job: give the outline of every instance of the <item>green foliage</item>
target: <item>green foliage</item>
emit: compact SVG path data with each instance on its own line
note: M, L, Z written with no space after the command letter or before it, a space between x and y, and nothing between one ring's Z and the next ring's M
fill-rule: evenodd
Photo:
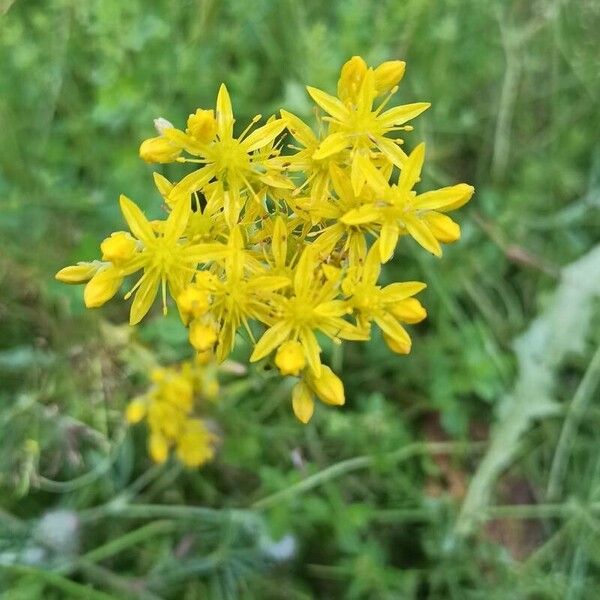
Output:
M6 0L0 3L0 435L0 597L11 600L45 598L528 598L592 599L599 585L600 467L598 460L598 358L597 243L600 238L599 56L600 7L593 0L482 1L365 1L119 0ZM116 200L121 191L154 207L148 167L137 158L138 142L152 134L152 118L166 114L181 122L196 106L211 106L219 83L226 80L240 121L284 107L310 118L303 82L332 91L340 64L355 53L372 63L398 57L408 61L399 101L429 100L434 104L418 125L432 161L424 183L471 182L477 194L462 216L463 238L446 252L443 264L403 247L388 269L389 277L430 281L423 297L429 320L411 329L415 344L408 358L391 355L380 338L328 357L340 367L349 395L345 408L319 407L311 424L303 428L291 415L288 386L261 369L223 375L223 396L213 412L221 440L216 461L199 472L148 464L143 427L126 428L121 417L126 402L145 387L148 367L185 357L185 338L177 320L157 315L136 332L124 327L125 307L109 305L97 313L83 311L80 290L54 284L53 272L78 257L92 258L103 233L121 226ZM242 363L250 351L243 343L238 350Z

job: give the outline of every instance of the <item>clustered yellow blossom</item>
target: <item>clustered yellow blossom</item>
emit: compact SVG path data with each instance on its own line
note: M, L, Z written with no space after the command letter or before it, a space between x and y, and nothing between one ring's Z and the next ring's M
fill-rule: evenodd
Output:
M117 231L101 243L101 260L68 267L56 274L60 281L85 284L84 299L88 307L99 307L115 295L125 279L136 274L126 299L132 296L130 323L139 323L149 311L159 290L165 313L171 296L188 331L190 343L197 352L223 362L231 353L239 336L246 336L254 346L249 361L272 360L282 375L297 378L292 395L293 411L306 424L313 414L315 397L329 405L345 404L342 380L322 361L322 340L328 338L334 342L368 340L375 324L394 353L407 354L412 342L404 326L426 318L426 311L415 297L426 285L419 282L378 283L382 264L391 259L402 236L440 257L443 245L458 240L461 228L446 214L468 202L475 190L465 183L423 192L413 189L420 180L425 154L423 142L407 153L401 136L413 130L409 123L431 105L424 102L389 107L406 67L403 61L388 61L372 69L357 55L342 66L336 96L312 87L306 88L317 108L317 129L286 110L263 121L258 114L238 136L228 88L221 84L214 109L199 109L189 116L185 128L179 129L163 118L155 120L158 135L141 143L140 154L145 161L157 163L183 162L193 169L175 183L155 172L154 178L166 212L163 220L150 221L133 201L122 195L119 204L129 231ZM177 439L164 432L171 417L163 417L161 430L153 428L152 454L159 460Z
M220 390L212 368L203 366L199 360L165 368L154 368L150 374L152 385L145 394L132 400L126 409L126 419L132 424L137 423L146 418L150 432L148 445L150 455L155 462L162 463L167 460L170 450L174 448L177 456L181 462L190 467L198 467L213 458L216 435L211 432L204 421L193 415L199 401L213 401Z

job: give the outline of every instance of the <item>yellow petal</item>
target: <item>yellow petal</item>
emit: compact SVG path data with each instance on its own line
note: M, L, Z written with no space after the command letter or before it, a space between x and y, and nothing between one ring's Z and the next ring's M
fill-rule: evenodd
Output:
M381 114L378 120L384 127L392 127L401 125L416 117L429 108L431 104L427 102L422 102L398 106L390 109Z
M233 133L233 127L234 121L231 100L227 89L224 83L220 85L216 103L216 110L217 128L220 139L231 138Z
M287 242L288 232L284 221L282 217L278 216L275 220L273 231L271 248L276 266L280 268L284 267L287 259Z
M113 297L117 292L122 283L123 278L116 268L110 267L96 273L86 285L84 291L84 302L87 308L96 308L101 306Z
M295 416L303 423L305 424L309 422L314 412L314 401L310 390L304 381L299 381L294 387L292 391L292 405Z
M309 94L315 102L318 105L329 114L339 121L343 121L347 119L349 115L347 108L344 105L339 99L311 86L307 86L307 90Z
M400 146L392 140L380 136L376 138L376 145L390 162L391 163L401 169L407 159L406 153L402 150Z
M164 130L163 137L168 140L175 147L183 149L191 154L196 155L202 154L205 148L205 147L189 135L178 129L174 128Z
M375 285L379 276L381 269L381 264L379 246L380 242L376 241L370 249L363 267L362 279L366 282L372 285Z
M374 318L377 324L387 336L393 340L400 347L410 349L411 343L410 337L406 331L392 315L388 313L383 313Z
M305 350L305 355L309 366L312 372L315 376L319 376L321 374L322 368L320 357L321 350L319 346L315 335L311 329L305 327L300 332L300 340Z
M352 166L353 170L355 167L359 169L364 179L376 194L383 195L388 191L389 187L388 183L389 177L385 178L382 174L381 170L377 168L369 158L361 155L361 158Z
M355 151L352 158L351 169L351 183L353 192L355 196L359 196L363 188L366 181L363 171L360 164L365 161L370 162L368 158L364 157L357 151Z
M347 225L362 225L374 222L380 219L381 215L380 209L371 204L366 204L356 209L353 209L345 213L340 219L341 222Z
M121 210L125 220L134 236L138 239L143 241L146 243L150 243L155 240L155 235L152 226L138 206L131 200L124 195L122 193L119 200Z
M410 235L424 248L436 256L440 257L443 254L439 243L425 223L419 218L411 216L406 216L404 219L405 226Z
M268 329L257 343L250 358L250 362L255 362L262 359L273 351L274 349L285 341L291 332L291 325L285 321L279 321Z
M389 220L384 222L380 232L379 245L381 262L384 263L391 259L393 255L398 242L399 234L399 225L394 221Z
M153 176L154 182L161 196L166 199L173 188L173 184L165 177L157 172L153 172Z
M414 201L415 206L421 210L438 210L449 211L457 209L468 202L471 198L474 192L474 187L464 183L442 188L421 194L416 197Z
M160 274L158 270L144 272L143 280L135 293L134 299L130 311L130 325L134 325L140 322L149 310L156 296L160 280Z
M348 138L347 134L340 132L339 132L328 135L325 139L320 142L319 146L312 156L313 160L320 160L337 153L343 150L349 146L350 139Z
M182 198L175 205L168 217L164 227L164 238L174 243L182 236L186 228L191 212L191 203Z
M393 283L383 288L382 295L387 302L400 302L418 293L427 287L425 283L414 281L410 281L408 282L401 282Z
M410 191L419 180L425 156L425 143L421 143L410 154L402 166L398 183L398 187L405 192Z
M304 294L309 288L312 282L318 261L316 260L315 251L311 246L306 246L301 255L295 268L294 279L294 292L299 296Z
M190 195L194 192L203 189L210 181L214 176L216 171L213 165L208 165L198 170L191 173L181 179L174 187L169 195L169 202L173 204L184 198L189 201Z
M266 124L254 131L243 140L242 144L246 152L251 152L265 146L271 142L282 132L285 127L285 123L282 119L277 119Z
M307 147L317 144L317 139L311 128L299 118L291 113L282 109L280 112L282 118L286 124L289 131L303 146Z

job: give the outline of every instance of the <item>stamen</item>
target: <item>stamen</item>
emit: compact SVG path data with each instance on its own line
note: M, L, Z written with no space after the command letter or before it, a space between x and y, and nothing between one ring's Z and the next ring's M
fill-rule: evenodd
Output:
M380 104L374 112L374 113L377 117L389 102L391 98L398 90L398 86L394 86L390 91L386 97Z
M251 121L241 134L238 139L241 140L246 136L249 131L262 117L262 115L258 114L259 115L255 115Z
M206 164L209 162L203 159L194 159L183 157L177 157L175 160L180 163L189 163Z
M148 274L148 272L144 272L142 276L132 288L125 295L123 299L128 300L137 289L143 282L146 278Z

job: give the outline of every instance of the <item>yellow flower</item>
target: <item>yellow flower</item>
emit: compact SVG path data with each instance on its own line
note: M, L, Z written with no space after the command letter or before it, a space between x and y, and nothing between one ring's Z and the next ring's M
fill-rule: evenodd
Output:
M255 261L244 249L244 242L239 228L234 228L230 234L225 258L219 261L222 265L220 269L216 269L218 276L213 274L196 282L199 288L208 290L212 298L211 313L218 324L219 331L216 355L218 361L222 362L234 348L236 331L242 324L252 339L252 335L248 320L253 319L266 323L270 320L271 302L275 292L289 285L290 281L287 276L269 275L263 270L255 271L252 267L256 267Z
M255 193L252 183L285 188L291 186L286 178L277 178L269 159L279 153L273 149L267 156L257 151L270 145L285 127L285 122L275 119L249 133L250 129L260 119L258 115L237 139L233 134L234 119L230 97L226 87L222 83L217 97L214 122L211 111L198 111L188 119L187 133L177 129L166 129L164 134L174 145L199 158L196 162L202 165L198 170L184 177L172 190L173 198L187 197L196 190L203 190L214 177L218 181L220 194L226 196L223 200L233 205L235 217L230 220L230 226L234 226L241 207L241 193L245 190ZM194 162L194 159L182 159Z
M368 70L366 62L360 56L354 56L343 65L341 71L338 83L338 97L345 103L351 105L357 102L363 80ZM388 92L398 85L404 74L406 63L403 61L396 60L384 62L374 69L374 85L376 94L380 95Z
M154 301L160 284L162 288L163 312L166 312L166 293L167 285L172 296L177 298L192 278L198 263L208 263L224 253L220 244L203 244L189 245L181 238L186 228L191 210L190 203L182 201L177 204L161 227L161 233L156 233L152 225L133 201L121 194L120 202L122 213L134 237L141 243L142 249L132 260L132 264L126 266L129 272L135 272L141 268L145 271L134 287L126 296L127 299L135 292L130 314L130 324L136 324L145 316Z
M149 450L154 460L162 463L173 451L185 465L197 466L214 456L214 437L195 413L197 403L213 399L220 391L213 371L229 356L238 338L244 335L253 345L251 363L271 356L281 375L299 377L291 395L295 417L306 424L313 415L315 398L334 406L345 402L343 382L321 359L320 335L340 344L345 340L367 341L373 325L379 327L390 350L404 355L411 350L411 340L403 325L421 322L428 314L415 296L426 284L414 281L378 285L381 265L392 257L401 235L407 235L432 254L441 255L441 245L460 239L460 227L446 214L469 201L474 188L464 183L422 193L416 191L425 158L424 143L406 155L398 132L413 130L408 123L430 106L423 102L387 108L405 73L405 62L393 59L372 67L355 55L341 67L336 97L310 86L306 90L325 116L319 116L316 130L285 109L259 127L260 114L238 135L234 135L234 115L227 87L221 84L214 109L197 109L188 116L184 131L164 119L154 120L158 135L141 143L141 158L156 162L190 162L198 168L177 181L153 174L167 217L150 222L136 204L122 195L119 202L130 231L116 231L100 243L101 260L64 267L55 275L60 282L85 284L84 300L87 307L99 307L116 294L125 278L138 272L137 281L124 298L133 297L129 323L136 324L147 314L160 288L164 313L167 309L167 291L174 298L195 359L180 366L153 370L151 389L128 405L125 418L132 423L145 419L150 431ZM284 155L280 149L286 127L294 140ZM264 332L257 342L254 336L260 328Z
M473 186L463 183L416 195L412 188L419 181L425 154L425 145L421 142L410 155L401 171L398 183L392 185L370 164L363 165L363 174L375 193L376 199L374 203L351 210L342 217L341 221L347 225L378 225L379 229L381 261L385 262L391 258L401 233L408 233L425 249L437 256L441 256L442 252L439 242L447 242L454 241L460 237L460 230L457 224L443 213L457 209L469 201L474 191Z
M197 467L211 460L214 455L213 445L217 437L209 431L201 420L197 419L187 421L184 430L177 440L177 445L176 452L179 459L188 467Z
M320 160L346 149L352 149L352 181L356 194L360 193L364 180L361 165L369 161L369 151L376 148L386 157L389 162L401 168L406 160L406 155L399 147L403 140L384 137L390 133L407 129L404 124L416 117L429 107L429 103L415 103L384 110L387 98L376 108L372 107L374 100L378 94L375 82L375 72L369 68L364 75L354 103L347 105L339 99L313 87L306 87L312 99L330 116L324 118L331 123L331 133L321 143L319 147L313 155L313 159Z
M260 360L288 340L296 341L302 346L307 364L317 377L321 374L320 348L314 331L320 331L334 340L347 339L357 340L366 338L365 334L341 318L349 312L346 303L338 299L338 283L327 280L321 271L313 249L306 247L296 265L293 286L293 294L288 297L279 294L274 296L271 301L274 313L274 323L264 334L256 345L250 359L251 363Z
M372 320L384 331L384 337L390 348L395 352L404 354L409 352L411 347L410 337L400 322L415 323L425 319L427 313L420 303L411 296L421 291L427 286L423 283L414 281L393 283L384 287L377 286L377 282L381 270L380 255L378 246L380 242L376 242L370 250L363 267L357 267L347 276L342 285L342 289L348 297L347 303L352 307L360 327L369 328Z

